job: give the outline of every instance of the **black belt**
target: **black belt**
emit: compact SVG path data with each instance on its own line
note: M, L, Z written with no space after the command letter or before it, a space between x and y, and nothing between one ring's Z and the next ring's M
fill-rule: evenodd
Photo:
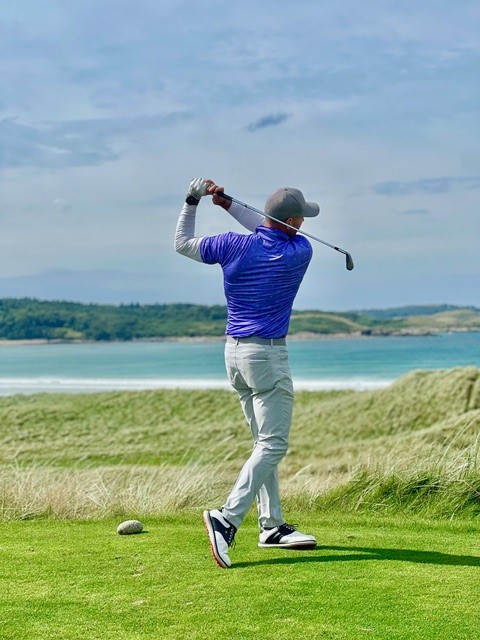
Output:
M282 346L286 346L286 342L285 338L264 338L255 336L241 337L234 337L227 334L227 341L238 344L257 344L261 345Z

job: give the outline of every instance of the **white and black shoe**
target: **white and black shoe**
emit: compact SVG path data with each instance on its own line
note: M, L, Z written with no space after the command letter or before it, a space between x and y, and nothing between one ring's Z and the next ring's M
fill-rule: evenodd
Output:
M231 561L228 554L228 549L233 543L236 531L236 527L226 520L220 510L215 509L210 511L207 510L203 512L203 516L210 542L211 551L215 562L222 568L231 568Z
M269 529L263 529L260 533L258 546L264 548L278 548L301 549L306 550L316 548L317 542L314 536L301 533L293 526L285 523L280 526Z

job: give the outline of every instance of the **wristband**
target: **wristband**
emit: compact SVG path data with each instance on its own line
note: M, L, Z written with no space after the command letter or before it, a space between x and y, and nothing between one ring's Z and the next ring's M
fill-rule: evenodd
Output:
M199 199L198 199L192 195L188 195L186 198L185 202L190 205L198 205L199 203Z

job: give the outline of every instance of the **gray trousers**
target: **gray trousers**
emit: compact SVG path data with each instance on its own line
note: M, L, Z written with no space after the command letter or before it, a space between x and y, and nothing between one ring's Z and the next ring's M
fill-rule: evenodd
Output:
M241 470L234 486L223 507L224 516L238 529L255 499L257 499L259 526L274 527L284 523L281 507L277 467L287 450L293 410L293 385L288 360L287 347L268 344L256 344L227 341L225 349L225 363L230 382L238 394L244 414L249 425L254 442L253 451Z

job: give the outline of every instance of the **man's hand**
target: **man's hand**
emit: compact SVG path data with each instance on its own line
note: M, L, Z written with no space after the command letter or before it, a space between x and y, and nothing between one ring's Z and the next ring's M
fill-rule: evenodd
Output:
M212 180L201 178L195 178L191 180L188 188L186 196L191 197L199 201L203 196L207 195L207 190L209 186L213 184Z
M220 206L226 210L230 209L231 201L226 199L222 197L224 191L224 187L218 186L212 182L207 189L207 193L212 196L212 200L213 204Z

